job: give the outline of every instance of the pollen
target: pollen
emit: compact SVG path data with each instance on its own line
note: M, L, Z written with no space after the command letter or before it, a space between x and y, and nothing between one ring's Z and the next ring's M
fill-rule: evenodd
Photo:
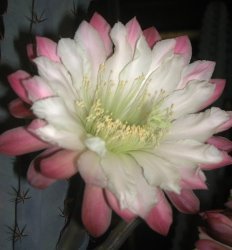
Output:
M101 138L105 143L107 150L116 153L126 153L132 151L153 148L158 145L160 141L163 136L167 131L169 127L169 122L170 112L166 111L163 113L157 113L158 111L154 109L149 115L145 123L137 124L131 124L126 121L122 121L119 119L115 119L112 114L108 111L104 109L100 100L98 99L92 106L87 117L85 121L85 128L87 133L92 136ZM83 107L83 103L81 106Z

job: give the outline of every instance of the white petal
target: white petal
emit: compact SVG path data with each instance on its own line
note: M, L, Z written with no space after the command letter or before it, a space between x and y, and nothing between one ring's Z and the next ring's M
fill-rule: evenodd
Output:
M81 128L80 123L78 117L74 115L76 114L71 113L69 109L65 106L65 104L61 98L59 97L52 97L48 98L36 101L33 105L32 108L33 111L36 116L42 119L44 119L49 123L55 126L60 129L64 129L68 131L74 131Z
M78 47L74 40L68 38L64 38L59 40L57 50L62 62L71 75L73 83L78 91L80 87L82 82L84 73L83 64L83 56L80 50L80 48L78 52Z
M127 33L125 27L122 23L118 22L114 26L111 31L110 35L112 39L115 46L114 50L114 54L105 62L104 71L104 77L103 81L107 81L107 82L111 80L114 85L116 88L119 80L119 74L124 67L132 60L132 50L126 38Z
M182 140L166 142L162 142L158 147L154 149L154 154L175 164L179 164L181 166L185 165L191 167L195 164L208 163L217 163L222 161L222 155L220 151L215 147L211 145L207 144L200 143L200 142L189 139L185 139L187 140Z
M81 155L78 159L78 170L81 176L87 184L95 185L101 187L106 187L107 183L107 179L104 173L100 164L100 156L95 153L91 151L85 151L85 152L81 154Z
M43 127L36 130L35 133L43 140L52 144L52 145L56 145L62 148L73 150L83 150L85 147L83 143L82 137L83 137L82 131L76 131L75 133L63 130L60 130L56 128L51 125L47 125Z
M194 114L190 114L183 116L172 123L171 127L169 132L165 138L166 140L189 139L193 139L202 142L204 142L209 138L215 133L216 133L218 127L228 120L229 120L230 116L224 111L218 108L215 107L200 113Z
M161 108L169 108L173 105L173 118L176 119L183 115L191 113L197 112L200 108L212 95L214 91L215 86L214 85L204 81L200 82L196 80L197 81L194 80L189 83L184 89L178 90L177 90L172 93L166 98L161 106Z
M174 54L174 49L176 44L176 40L174 39L168 39L164 40L157 42L153 48L152 53L152 62L150 68L150 72L152 72L156 69L165 61L167 57L169 57Z
M142 170L130 156L126 155L116 155L108 153L101 161L102 168L108 180L108 188L111 192L115 194L119 201L121 209L127 208L136 214L143 216L148 213L153 206L157 202L155 193L157 189L147 184L142 174Z
M144 176L148 183L153 186L159 187L166 190L173 191L177 193L179 193L180 189L179 183L180 179L180 176L176 168L169 162L150 153L146 152L141 152L137 151L139 152L134 152L130 153L139 165L142 167Z
M106 56L106 52L103 41L102 40L99 34L96 29L91 26L93 25L91 25L85 21L83 21L80 25L75 35L74 39L81 48L82 48L85 53L87 58L91 65L91 69L90 70L92 76L90 80L95 86L95 82L92 81L96 81L99 68L100 65L105 62Z
M178 85L180 79L181 73L184 63L184 58L178 55L172 55L174 56L170 57L159 66L155 71L151 73L147 80L149 82L148 89L149 92L152 96L157 90L158 94L161 90L168 92L175 90L177 85Z
M120 74L120 80L126 81L128 83L127 84L131 85L135 79L136 78L147 74L151 61L151 51L144 37L142 36L141 36L138 41L136 47L134 56L132 61L124 68Z

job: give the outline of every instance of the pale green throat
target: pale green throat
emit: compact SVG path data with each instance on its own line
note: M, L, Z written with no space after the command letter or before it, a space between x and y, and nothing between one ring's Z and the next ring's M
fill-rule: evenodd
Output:
M133 151L151 149L157 146L161 140L168 131L170 127L172 116L172 108L162 110L160 107L165 97L165 92L163 91L151 98L147 92L147 86L144 82L144 76L140 76L135 79L133 83L128 86L128 83L124 81L120 81L116 88L112 81L102 81L99 77L95 90L90 89L89 81L85 78L83 82L82 94L82 98L76 102L76 109L82 124L87 134L91 137L99 138L104 141L104 143L106 150L115 153L127 153Z

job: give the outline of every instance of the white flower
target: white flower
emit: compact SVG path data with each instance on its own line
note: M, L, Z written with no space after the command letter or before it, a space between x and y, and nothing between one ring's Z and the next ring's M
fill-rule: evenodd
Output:
M187 37L180 37L161 41L157 31L153 28L142 31L135 17L125 25L119 22L114 25L112 29L100 15L95 14L89 22L82 22L73 39L61 38L57 44L46 38L38 37L36 56L33 60L38 69L38 76L32 76L20 70L9 76L9 82L21 99L11 103L10 110L17 117L31 114L22 102L28 102L36 119L27 127L14 129L0 136L1 152L15 155L46 148L40 156L40 172L35 170L35 160L31 163L28 174L29 181L36 187L45 187L57 179L68 178L78 171L86 183L83 204L83 221L90 233L96 236L101 234L109 227L111 208L127 221L137 215L143 218L151 228L166 235L172 220L171 209L165 197L166 194L177 208L184 212L197 212L199 203L191 189L206 188L203 170L222 166L231 163L231 159L224 151L232 148L231 142L221 137L213 137L213 134L226 130L231 126L231 114L218 108L211 108L205 111L201 111L219 97L224 87L224 80L210 80L215 63L207 61L199 61L189 64L191 56L191 46ZM29 56L33 59L32 46L28 45Z

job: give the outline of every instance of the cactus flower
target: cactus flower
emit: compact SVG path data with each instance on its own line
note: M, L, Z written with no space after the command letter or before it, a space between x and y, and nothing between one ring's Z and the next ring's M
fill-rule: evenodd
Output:
M226 81L211 78L216 63L209 61L198 61L191 63L191 47L189 39L184 36L166 40L162 40L154 27L142 30L135 17L125 25L118 21L112 28L97 12L89 22L83 21L75 33L74 39L62 38L57 43L47 38L36 37L36 46L28 45L27 49L29 57L37 67L38 74L33 76L24 71L20 70L10 75L8 81L19 98L10 103L9 110L15 117L32 119L28 125L7 131L0 136L0 152L10 155L19 155L35 151L43 150L31 163L27 174L29 182L35 187L45 188L58 179L67 179L78 172L85 182L82 210L83 223L92 235L99 236L106 231L110 223L112 209L127 222L138 216L144 219L151 228L162 234L167 234L172 221L172 211L166 197L182 212L193 213L198 211L199 202L192 189L206 189L204 170L209 170L230 164L232 160L226 152L232 149L232 143L225 138L213 135L230 128L232 124L231 113L214 107L202 111L219 97L223 90Z

